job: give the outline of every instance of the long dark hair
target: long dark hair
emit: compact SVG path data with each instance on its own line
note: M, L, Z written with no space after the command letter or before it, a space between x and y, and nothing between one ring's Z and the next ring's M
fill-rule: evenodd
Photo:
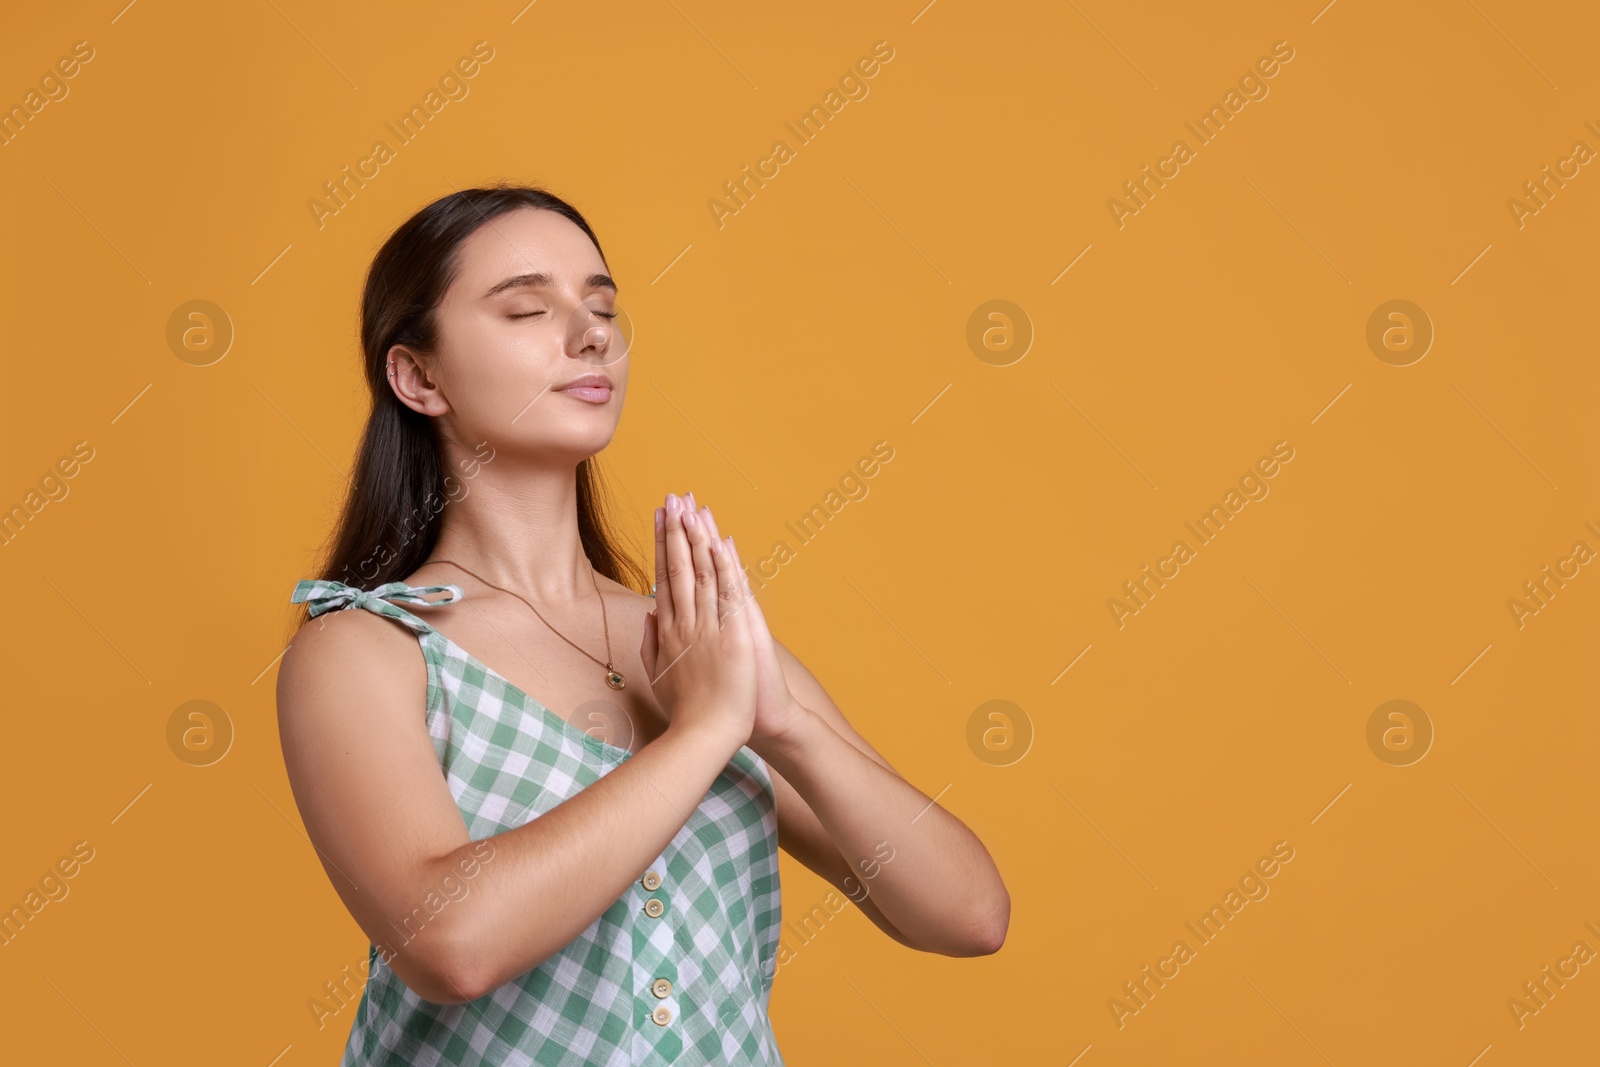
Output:
M387 239L370 266L360 304L362 355L372 405L341 514L315 576L367 589L405 578L428 558L438 539L443 508L462 489L462 480L447 472L433 419L402 404L387 383L386 364L389 348L399 343L428 354L437 342L436 308L457 274L457 247L482 225L507 212L530 207L558 212L582 229L605 259L598 239L579 211L557 196L535 187L500 182L493 186L463 190L433 201L406 221ZM651 581L642 565L623 545L608 519L609 496L593 456L577 464L576 497L581 544L595 571L644 595ZM290 634L308 619L308 609L300 604Z

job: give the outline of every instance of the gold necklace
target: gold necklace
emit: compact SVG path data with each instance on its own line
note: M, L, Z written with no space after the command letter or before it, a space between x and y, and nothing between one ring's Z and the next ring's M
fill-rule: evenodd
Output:
M521 600L554 632L569 644L599 664L601 661L569 639L546 620L532 604L515 592L496 585L477 575L455 561L445 560L431 560L424 563L448 563L459 568L484 584L497 589ZM613 690L622 690L626 684L622 674L615 669L611 661L612 655L609 643L609 630L603 596L600 591L597 579L591 566L591 578L594 582L596 592L601 604L607 651L607 660L602 664L606 670L606 682Z

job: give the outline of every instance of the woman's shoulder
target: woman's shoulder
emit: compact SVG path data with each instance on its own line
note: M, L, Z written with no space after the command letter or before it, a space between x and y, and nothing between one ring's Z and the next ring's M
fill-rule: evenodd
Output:
M405 679L409 661L415 660L419 674L426 668L416 651L417 638L393 620L351 604L330 607L307 619L294 634L280 661L278 684L281 704L285 696L337 690L348 684L370 685L394 678ZM359 591L352 586L343 592Z

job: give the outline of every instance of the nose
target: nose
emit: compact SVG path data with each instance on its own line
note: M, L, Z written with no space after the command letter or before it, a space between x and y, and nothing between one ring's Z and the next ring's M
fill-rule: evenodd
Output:
M584 361L604 367L626 356L626 344L614 322L607 320L598 320L580 311L579 316L589 321L578 320L580 331L575 343L575 357Z

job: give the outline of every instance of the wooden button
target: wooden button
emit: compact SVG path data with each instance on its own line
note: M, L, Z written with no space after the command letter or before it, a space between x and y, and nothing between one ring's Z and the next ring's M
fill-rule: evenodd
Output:
M665 998L671 993L672 989L671 982L665 978L657 978L652 986L652 993L658 998Z
M646 872L642 879L643 886L648 890L652 891L658 888L661 884L661 876L656 872L652 870Z
M659 1025L666 1025L672 1018L670 1009L665 1006L658 1006L651 1014L652 1021Z
M652 898L646 902L644 909L645 913L651 917L660 917L664 911L664 903L658 898Z

